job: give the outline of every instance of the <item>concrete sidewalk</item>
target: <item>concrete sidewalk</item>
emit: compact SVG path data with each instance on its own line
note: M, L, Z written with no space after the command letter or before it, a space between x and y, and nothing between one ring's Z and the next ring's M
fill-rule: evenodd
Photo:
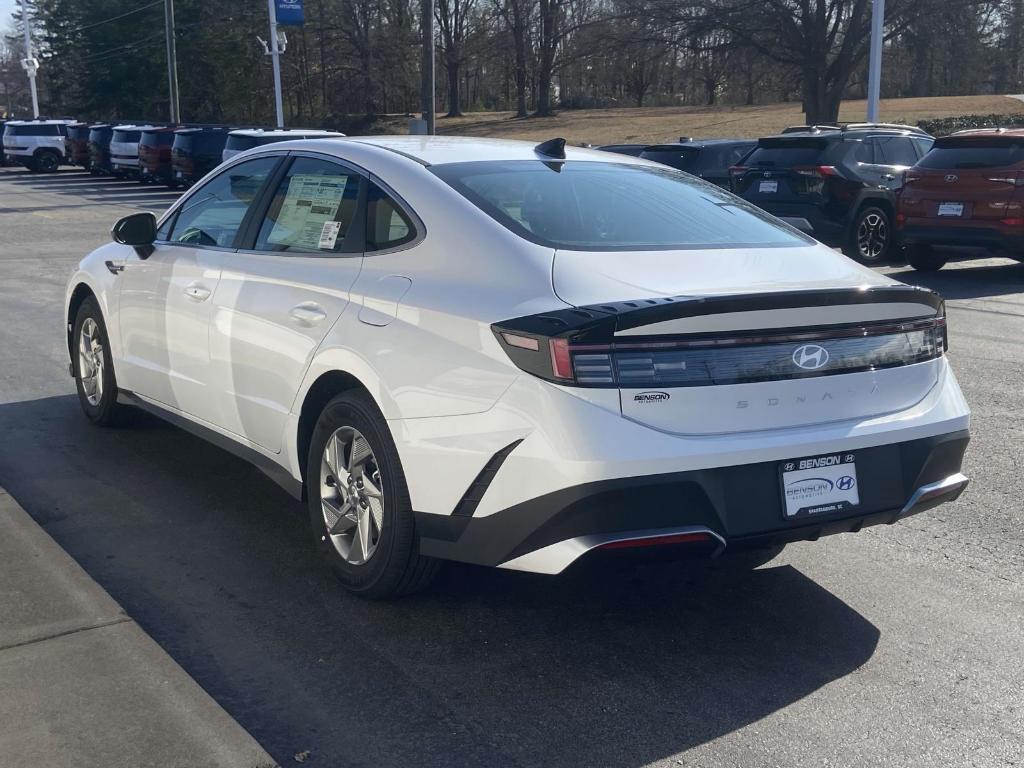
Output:
M262 768L277 765L264 749L123 612L120 606L55 543L4 490L0 488L0 764L60 768Z

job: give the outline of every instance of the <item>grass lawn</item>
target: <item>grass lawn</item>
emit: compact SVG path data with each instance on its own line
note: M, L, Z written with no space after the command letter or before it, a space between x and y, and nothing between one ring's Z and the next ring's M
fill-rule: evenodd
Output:
M776 133L786 126L804 123L799 102L768 105L732 107L665 107L580 110L562 110L555 117L514 119L511 112L475 112L456 118L437 117L437 133L539 141L559 135L574 144L639 143L673 141L684 135L700 138L727 137L756 137ZM915 123L919 119L974 114L1001 114L1024 113L1024 101L1003 96L987 95L882 100L880 107L882 121ZM866 101L849 101L842 104L840 121L851 122L865 120ZM385 129L404 133L407 127L404 118L388 121Z

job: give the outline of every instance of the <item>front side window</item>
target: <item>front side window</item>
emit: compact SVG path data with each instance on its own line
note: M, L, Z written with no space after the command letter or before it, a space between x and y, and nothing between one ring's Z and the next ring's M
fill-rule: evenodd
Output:
M471 162L432 166L430 170L504 226L528 240L556 248L580 250L635 250L798 246L814 242L754 206L710 184L669 168L598 162L547 162L527 160Z
M278 186L259 231L255 248L262 251L320 253L361 253L363 249L362 236L354 232L355 213L358 207L361 178L358 174L334 163L312 158L298 157Z
M177 213L169 240L173 243L190 244L228 248L232 246L247 212L278 161L279 157L265 157L241 163L219 174L201 187L187 199Z
M367 208L366 251L376 251L399 247L415 239L416 233L413 223L398 204L383 190L375 184L371 184L368 191Z

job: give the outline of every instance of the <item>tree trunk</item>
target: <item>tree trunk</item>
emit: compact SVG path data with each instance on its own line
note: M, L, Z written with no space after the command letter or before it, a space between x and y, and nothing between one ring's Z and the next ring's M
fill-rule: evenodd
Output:
M450 49L447 53L445 62L448 86L448 97L449 107L446 117L452 117L461 116L460 105L460 78L458 57L457 52Z

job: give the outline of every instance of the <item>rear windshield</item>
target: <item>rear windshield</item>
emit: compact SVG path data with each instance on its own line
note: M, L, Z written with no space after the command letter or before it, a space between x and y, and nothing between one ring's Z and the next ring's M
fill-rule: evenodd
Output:
M176 134L173 145L176 149L197 154L218 154L224 149L227 138L227 133L209 132L211 133L200 133Z
M547 163L538 160L469 162L434 166L428 169L508 229L531 241L554 248L609 251L790 246L806 245L812 241L744 201L712 185L669 168L598 162Z
M226 142L225 148L229 150L236 150L241 151L249 149L258 145L258 141L256 137L245 135L230 135Z
M696 148L686 148L682 147L676 148L661 147L646 149L640 154L641 158L660 163L679 170L690 172L697 170L700 150Z
M761 142L746 161L746 165L764 167L788 167L819 164L822 156L827 148L827 142L813 140L777 142L769 143Z
M88 139L90 132L89 128L85 125L80 127L69 127L67 130L68 137L77 140L84 140Z
M170 146L174 140L174 135L172 132L162 131L160 132L145 132L141 134L140 144L146 146Z
M122 142L126 143L139 142L141 135L141 131L135 130L114 130L112 138L112 142Z
M99 129L91 129L89 133L89 141L96 143L107 143L111 140L112 132L110 128L101 128Z
M987 144L978 142L964 143L957 145L948 144L943 146L941 140L918 162L918 167L932 169L963 169L1013 166L1024 161L1024 141L1017 143L1008 143L1004 142Z
M57 136L62 135L59 124L45 124L43 125L7 125L5 129L6 135L15 136Z

